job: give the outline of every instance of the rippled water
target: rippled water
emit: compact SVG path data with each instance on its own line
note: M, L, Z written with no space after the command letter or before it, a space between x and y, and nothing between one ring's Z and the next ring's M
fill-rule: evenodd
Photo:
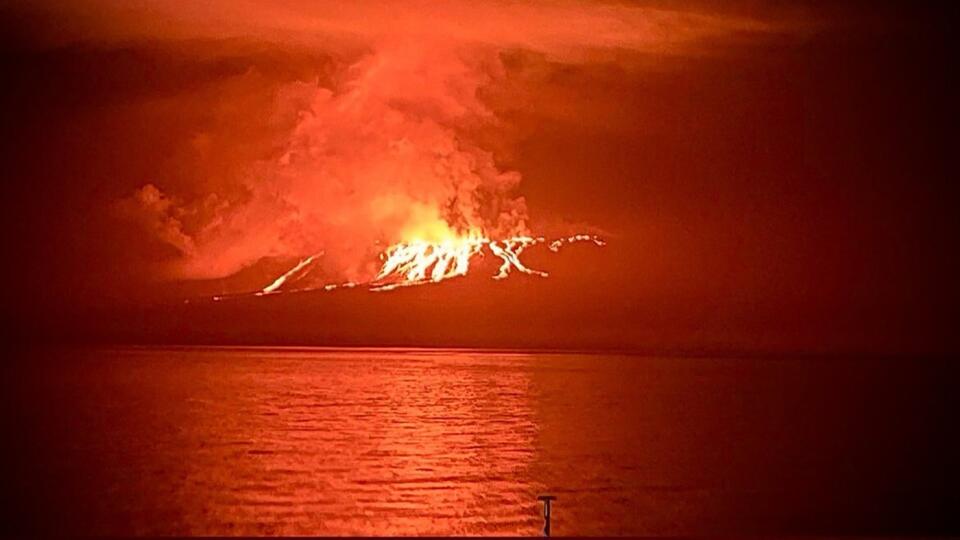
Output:
M860 532L913 530L945 509L924 468L905 475L906 463L930 458L930 446L917 443L942 433L937 373L869 360L674 359L570 354L512 354L460 351L384 350L130 349L37 352L8 372L12 445L21 460L9 485L6 505L18 511L14 530L108 534L539 534L542 520L535 496L546 491L555 495L553 534L659 534L719 532Z

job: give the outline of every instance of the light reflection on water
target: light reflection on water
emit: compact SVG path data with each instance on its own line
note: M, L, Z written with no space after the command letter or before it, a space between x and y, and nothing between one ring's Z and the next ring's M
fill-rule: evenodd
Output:
M539 534L542 520L536 496L546 491L555 494L553 534L802 533L830 530L869 532L872 515L918 495L889 475L907 446L891 445L881 426L900 403L911 401L916 418L928 413L916 395L903 395L905 374L849 362L826 363L761 360L678 359L568 354L508 354L487 352L394 350L132 349L71 352L33 361L18 375L19 449L28 456L12 482L20 493L22 530L88 534ZM924 437L923 426L906 423L899 436ZM887 499L868 498L864 493L887 493Z
M536 430L530 403L529 375L524 362L458 357L329 353L320 361L313 357L264 359L257 356L237 361L231 366L233 377L217 375L221 362L214 359L205 378L210 382L210 402L192 404L189 415L194 421L186 428L191 468L187 490L196 500L192 507L209 510L209 516L187 517L190 523L204 523L212 533L233 522L243 530L261 521L264 513L274 515L278 532L339 534L374 533L406 534L410 533L523 532L535 529L536 514L529 508L537 490L527 471L532 460Z
M530 357L522 355L493 356L428 352L328 352L224 350L114 351L76 360L77 364L53 373L67 392L87 393L75 402L84 416L70 423L87 428L74 433L73 452L83 453L81 477L93 472L91 492L99 482L111 494L102 506L93 497L89 526L92 532L221 534L225 533L350 534L531 533L537 530L539 519L535 496L544 486L535 482L528 469L534 457L536 429L530 385Z

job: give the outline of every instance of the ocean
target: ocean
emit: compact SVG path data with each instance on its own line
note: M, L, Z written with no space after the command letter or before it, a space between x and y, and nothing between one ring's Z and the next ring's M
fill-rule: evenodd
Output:
M950 359L835 357L733 358L681 358L602 354L409 349L190 348L47 348L26 350L4 364L5 460L13 465L5 483L6 532L93 534L539 535L544 521L537 495L553 494L553 535L956 533L954 484L946 465L953 460Z

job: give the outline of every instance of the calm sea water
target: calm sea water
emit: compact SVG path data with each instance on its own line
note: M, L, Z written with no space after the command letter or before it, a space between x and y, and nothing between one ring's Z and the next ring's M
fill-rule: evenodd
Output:
M521 354L431 350L125 349L31 351L5 370L6 450L16 464L6 481L5 506L15 516L4 526L13 531L95 534L539 534L542 521L536 495L555 494L553 534L638 534L876 532L939 532L953 530L942 464L950 460L944 441L950 426L943 362L926 360L653 358L572 354Z

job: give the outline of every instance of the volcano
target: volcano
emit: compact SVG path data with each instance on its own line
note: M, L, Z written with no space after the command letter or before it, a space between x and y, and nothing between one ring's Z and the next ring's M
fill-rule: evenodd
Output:
M92 315L90 321L103 316L110 322L97 327L110 329L109 336L85 328L81 339L115 343L161 342L166 344L288 346L412 346L522 348L541 349L564 348L596 348L607 340L595 332L625 332L629 329L599 324L598 313L619 317L619 306L603 292L612 276L605 270L615 266L618 250L600 249L590 242L579 241L553 252L548 241L535 244L523 253L522 263L540 273L510 272L507 278L495 279L504 261L486 247L471 258L469 271L461 276L383 290L369 283L329 288L324 287L322 258L311 260L295 272L273 293L252 292L196 296L189 299ZM570 317L583 322L581 331L575 333L557 332ZM206 287L216 289L219 285L207 282Z
M372 280L360 282L330 282L324 266L323 252L302 259L259 291L251 293L258 296L301 291L330 291L341 288L365 287L374 292L390 291L400 287L422 285L464 276L470 271L486 274L497 280L505 279L513 272L548 278L548 273L528 267L521 260L521 256L526 250L558 252L563 246L576 242L591 242L598 246L604 246L606 242L596 236L579 234L550 240L540 237L521 236L498 241L476 236L470 236L442 242L427 242L417 241L393 245L381 254L382 267ZM213 298L221 299L222 295Z

